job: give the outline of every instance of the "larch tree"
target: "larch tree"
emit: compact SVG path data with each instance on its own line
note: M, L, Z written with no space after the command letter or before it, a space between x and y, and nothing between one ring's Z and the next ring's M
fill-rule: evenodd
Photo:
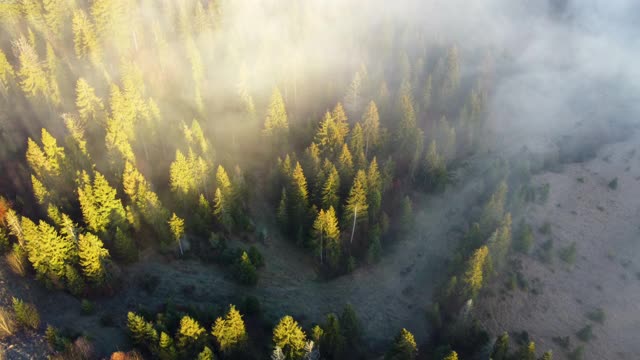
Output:
M273 341L276 347L280 348L285 355L287 360L296 360L301 359L304 354L304 350L306 343L306 335L302 329L294 319L290 316L284 316L279 322L274 329L273 334Z
M183 254L182 242L181 241L184 235L185 230L184 225L184 219L180 218L174 213L168 221L168 224L170 228L174 241L178 243L181 255Z
M211 333L216 339L221 351L226 354L232 353L240 349L246 345L248 338L244 322L240 313L235 307L234 305L230 305L229 311L224 318L218 317L213 326Z
M368 189L367 197L369 208L369 212L370 216L375 217L379 212L381 208L382 198L382 178L378 166L376 157L374 157L369 164L367 172L367 191Z
M35 99L39 96L47 99L50 92L48 77L45 67L41 62L35 49L23 36L14 43L14 47L17 54L20 66L18 72L18 76L20 80L20 85L24 93L30 98Z
M335 120L329 111L327 111L319 125L318 129L315 134L314 143L317 143L323 156L333 157L334 155L340 148L344 142L344 138L342 138L338 130Z
M340 174L341 180L342 182L347 183L351 180L354 172L354 167L353 158L351 152L348 147L346 143L342 146L342 150L338 159L338 170Z
M349 348L355 348L359 343L362 332L362 326L359 320L355 310L353 306L348 303L345 307L340 317L340 322L342 333Z
M333 267L337 266L340 255L340 233L338 221L333 207L332 206L326 211L321 209L318 213L313 225L313 243L314 247L318 252L321 265L324 260L324 253L327 252L331 266Z
M48 97L50 102L54 105L59 105L61 101L61 97L59 83L58 85L59 66L57 57L51 44L47 42L46 51L46 68L48 77L49 85L49 92Z
M369 149L375 147L379 144L380 136L380 120L378 110L376 105L374 101L371 101L362 116L363 132L364 139L365 143L365 156L368 156Z
M455 351L451 351L451 352L447 354L443 360L458 360L458 355Z
M12 66L9 62L4 52L0 48L0 95L7 97L9 90L13 85L15 81L15 72Z
M148 322L141 316L133 312L128 312L127 317L127 326L129 334L134 344L139 345L149 345L154 344L158 341L158 336L157 332L153 327L152 323Z
M476 250L468 261L467 264L463 279L465 286L465 292L467 296L474 298L483 286L484 278L484 273L489 254L488 246L482 246Z
M182 348L186 348L190 346L198 345L206 334L206 330L196 320L189 316L183 316L180 321L180 322L177 334L178 342L178 346Z
M105 280L107 274L106 265L109 258L109 252L104 247L102 242L96 235L89 233L80 234L78 238L78 251L79 263L82 269L84 276L90 281L97 285L101 285Z
M339 144L344 143L347 138L349 134L349 128L348 119L343 107L341 103L337 103L333 110L331 114L336 126L337 132L336 136Z
M354 157L354 163L356 167L360 169L366 167L366 162L365 149L363 129L359 123L356 124L351 132L349 147Z
M496 340L492 350L491 357L492 360L508 360L509 350L509 334L505 332L499 336Z
M367 178L365 173L363 170L359 170L355 178L345 205L344 214L344 226L351 226L350 244L353 242L354 235L357 222L366 220L368 215L367 188Z
M80 185L77 190L84 221L90 231L101 234L112 228L126 226L125 220L126 216L124 208L121 201L117 196L117 190L111 187L104 176L97 171L92 179L84 170L78 180Z
M65 275L66 265L73 263L73 258L77 254L75 244L60 236L54 227L41 220L37 226L28 217L22 217L21 226L24 236L28 258L40 279L59 280L64 279Z
M100 64L102 55L101 53L102 49L98 41L94 24L93 23L82 9L77 9L73 12L72 25L74 45L76 56L80 59L87 59L94 65Z
M272 144L279 146L285 143L289 132L289 126L287 113L283 99L279 89L275 88L273 91L265 119L263 133L272 139Z
M62 32L65 24L69 18L72 10L73 2L66 0L43 0L44 18L49 31L58 39L62 38Z
M99 122L103 121L102 116L103 116L104 106L102 100L95 95L95 91L84 78L79 78L76 84L76 106L81 119L82 119L85 124L91 122Z
M331 207L338 208L340 201L340 177L338 171L333 164L328 163L330 164L329 172L326 176L326 179L322 187L321 199L322 207L327 208Z

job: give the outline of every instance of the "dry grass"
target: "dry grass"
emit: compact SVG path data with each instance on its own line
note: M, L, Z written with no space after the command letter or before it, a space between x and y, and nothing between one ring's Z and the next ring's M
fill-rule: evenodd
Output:
M3 339L14 334L16 330L16 324L14 316L12 312L4 307L0 307L0 339Z
M14 248L10 253L6 255L6 261L11 271L17 275L24 277L27 272L27 261L26 257L21 251Z

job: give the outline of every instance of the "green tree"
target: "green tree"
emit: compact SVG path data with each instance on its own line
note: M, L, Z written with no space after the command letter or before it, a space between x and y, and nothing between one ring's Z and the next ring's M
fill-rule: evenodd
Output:
M217 188L215 193L214 204L214 213L217 219L227 231L231 231L234 225L234 220L233 216L234 208L234 191L230 180L224 168L220 165L218 168L216 175Z
M101 54L102 50L98 41L95 27L83 9L76 9L73 14L72 25L74 43L76 56L81 59L87 59L95 65L101 64Z
M331 114L334 120L337 131L336 137L337 135L338 144L343 144L345 141L349 133L349 128L348 119L343 107L341 103L337 103L333 110Z
M39 314L35 305L30 303L26 303L20 299L13 297L12 300L13 309L15 316L17 322L24 327L29 328L33 330L37 330L40 326L40 318Z
M80 234L78 238L78 251L79 263L82 269L84 276L95 284L100 285L104 282L107 274L106 266L109 256L109 252L104 248L101 240L96 236L90 233Z
M382 198L382 180L380 172L378 168L377 160L375 155L369 165L367 173L367 186L368 190L367 197L369 209L369 213L372 218L378 215L381 208Z
M357 168L362 168L366 167L366 162L365 149L363 129L359 123L356 123L351 133L349 145L351 152L354 156L354 163Z
M345 339L342 334L340 321L336 315L331 313L326 316L325 322L322 327L323 331L323 335L321 339L320 347L323 355L327 358L341 358L342 354L345 349Z
M365 221L367 218L368 205L367 198L367 180L365 172L363 170L359 170L355 178L345 205L344 216L344 224L353 224L352 227L350 241L352 244L355 231L357 221Z
M540 358L540 360L552 360L553 356L552 351L550 350L546 352Z
M509 346L509 334L505 332L497 338L492 350L491 357L492 360L508 360Z
M157 194L152 191L151 185L135 167L132 163L126 161L122 181L125 194L129 197L133 209L156 233L164 241L169 235L169 230L167 224L169 217L169 212L161 203Z
M447 182L447 174L446 163L438 151L436 141L432 140L429 146L425 157L426 169L425 174L426 176L425 183L429 189L440 191L443 190Z
M212 329L212 335L215 336L221 351L226 354L231 353L245 346L248 338L244 322L240 313L235 307L234 305L230 305L228 312L224 318L217 318Z
M347 304L344 309L340 317L340 324L342 333L349 348L351 349L355 348L359 344L362 331L362 327L354 308L351 304Z
M410 332L403 328L400 332L395 338L393 343L388 351L385 355L385 360L412 360L416 358L418 353L418 349L414 337Z
M280 348L288 360L294 360L301 359L304 354L304 350L306 343L306 336L302 329L294 319L290 316L284 316L279 322L274 329L273 334L273 340L276 347Z
M354 172L354 167L353 158L351 152L348 147L347 144L343 144L342 150L339 157L338 162L338 168L342 181L346 183L351 180Z
M161 332L159 339L159 357L163 360L172 360L177 358L175 346L174 346L172 337L165 332Z
M252 262L247 252L243 251L238 261L235 265L235 276L239 282L245 285L256 285L258 278L257 271L255 266Z
M213 352L209 347L205 346L203 349L203 351L198 354L197 360L215 360L215 357Z
M0 49L0 94L6 97L8 96L8 92L15 82L15 72L12 66L9 62L4 52Z

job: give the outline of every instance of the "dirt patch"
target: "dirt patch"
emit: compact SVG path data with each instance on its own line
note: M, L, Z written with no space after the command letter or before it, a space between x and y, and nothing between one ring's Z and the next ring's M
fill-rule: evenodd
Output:
M640 157L636 154L640 147L640 133L636 134L625 141L605 146L598 152L596 158L587 162L567 165L562 173L547 173L535 177L534 182L540 184L547 183L551 185L549 200L545 205L535 205L526 211L525 218L536 230L548 221L551 225L551 233L546 235L536 231L536 242L532 254L548 239L553 239L552 263L543 263L534 255L516 257L522 262L522 273L531 285L527 291L515 290L504 293L506 278L496 279L477 303L477 312L483 323L495 336L503 331L516 332L527 330L539 351L552 349L556 359L565 359L568 352L551 339L570 336L570 349L584 345L584 359L636 359L640 351L640 304L637 299L640 292L640 178ZM560 249L566 249L574 241L577 248L574 265L566 263L557 255ZM590 323L594 336L587 342L580 340L576 333ZM589 319L586 314L602 308L606 318L602 324ZM610 185L617 177L616 186Z

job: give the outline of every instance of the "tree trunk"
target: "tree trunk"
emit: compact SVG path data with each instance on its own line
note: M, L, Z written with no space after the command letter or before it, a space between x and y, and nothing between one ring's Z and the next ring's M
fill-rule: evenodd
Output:
M352 231L350 242L351 245L352 243L355 231L356 222L357 216L357 204L354 208L354 219Z

